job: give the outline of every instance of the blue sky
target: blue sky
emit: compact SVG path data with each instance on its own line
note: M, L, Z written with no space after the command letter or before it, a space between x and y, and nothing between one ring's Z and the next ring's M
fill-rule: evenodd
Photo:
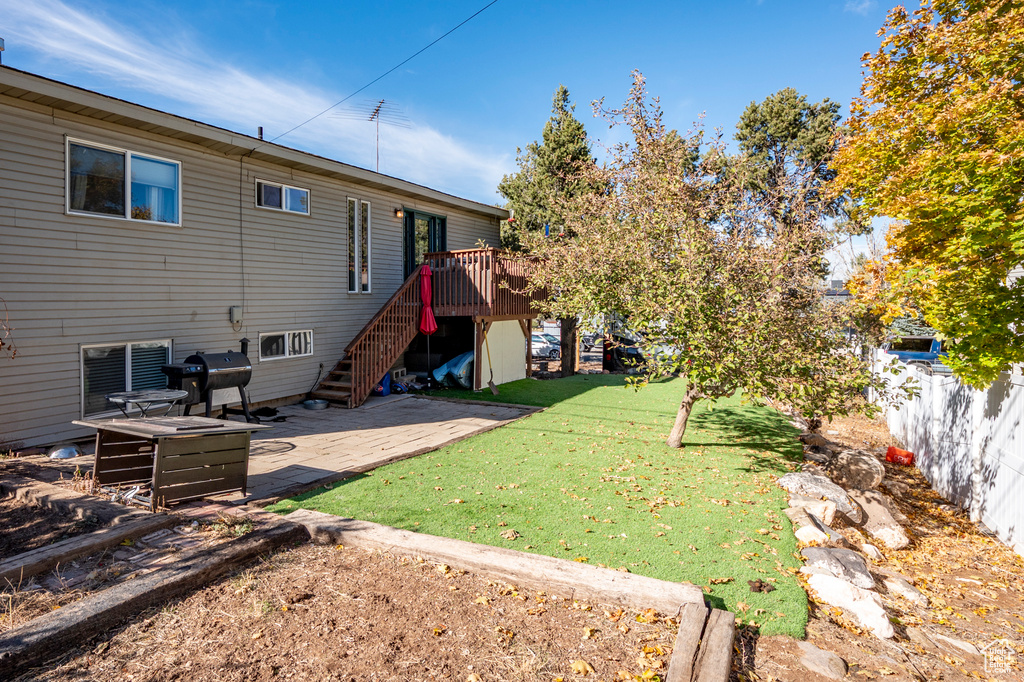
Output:
M495 188L502 175L515 169L515 148L538 138L550 111L552 93L561 82L569 88L577 113L598 145L616 141L618 134L592 115L591 101L601 98L616 106L626 97L633 68L644 72L651 94L661 97L667 125L686 131L703 114L707 127L722 127L729 137L744 106L784 87L793 87L814 101L827 97L840 102L844 113L861 85L860 55L878 48L877 32L890 6L886 0L741 0L652 2L501 0L423 54L349 101L357 110L373 98L394 102L412 127L381 127L380 171L485 203L501 203ZM365 85L486 5L489 0L434 2L275 2L267 0L184 0L177 2L90 0L0 0L0 36L6 40L3 64L252 135L260 124L272 139ZM365 168L374 168L373 125L330 112L278 141Z

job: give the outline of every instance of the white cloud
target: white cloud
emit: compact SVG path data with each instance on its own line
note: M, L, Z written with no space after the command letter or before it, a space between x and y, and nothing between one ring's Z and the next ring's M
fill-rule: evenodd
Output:
M844 11L865 15L876 6L875 0L846 0L844 7Z
M84 72L128 89L180 104L175 113L252 134L262 124L266 139L271 139L340 100L347 92L330 92L315 86L249 72L225 62L197 44L186 28L172 36L173 19L167 18L158 37L151 37L123 23L55 0L0 0L11 62L13 46L37 53L39 61L56 64L53 76L66 80ZM451 136L429 127L414 124L410 129L391 130L381 136L381 172L452 193L490 203L496 201L495 186L512 162L507 155L488 156L470 149ZM360 121L340 120L327 114L278 141L283 144L370 169L374 166L374 137L372 129ZM359 84L345 84L344 89L355 89Z

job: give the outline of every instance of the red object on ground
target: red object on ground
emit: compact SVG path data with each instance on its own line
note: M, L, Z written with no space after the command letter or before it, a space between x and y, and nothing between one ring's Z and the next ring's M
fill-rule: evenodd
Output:
M423 305L420 324L419 328L422 333L429 336L436 332L438 327L431 308L432 296L432 273L429 265L423 264L420 274L421 290L421 298Z
M909 466L913 465L914 461L914 453L891 446L889 446L886 455L886 461L889 462Z

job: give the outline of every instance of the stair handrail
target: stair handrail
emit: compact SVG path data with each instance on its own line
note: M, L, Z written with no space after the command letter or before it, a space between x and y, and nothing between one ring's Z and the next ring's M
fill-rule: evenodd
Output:
M382 317L386 315L393 304L406 293L409 288L419 283L421 266L417 266L416 270L408 277L400 288L391 296L374 316L366 324L345 348L344 352L348 354L353 347L363 340L369 331Z

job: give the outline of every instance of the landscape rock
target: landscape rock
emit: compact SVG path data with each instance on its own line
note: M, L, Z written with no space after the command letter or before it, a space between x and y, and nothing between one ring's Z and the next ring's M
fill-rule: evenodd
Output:
M845 490L838 486L826 477L811 472L793 472L779 478L778 484L791 493L795 493L818 499L825 498L835 502L837 511L843 514L854 524L861 523L861 512L859 508L855 508Z
M817 448L805 446L804 451L804 456L805 460L824 465L831 459L832 455L831 451L821 448Z
M981 656L980 650L972 643L945 636L937 633L928 635L931 639L939 644L945 644L960 650L964 653L974 656Z
M796 494L790 496L789 502L790 508L797 508L802 509L808 513L812 514L829 526L833 523L835 513L837 508L836 503L831 500L818 499L803 495Z
M800 641L796 643L803 654L800 659L800 663L809 670L830 679L843 679L847 675L848 667L845 661L837 654L820 649L809 642Z
M884 489L892 495L900 496L906 494L910 488L907 484L890 479L884 479L880 485L880 487Z
M872 537L883 543L889 549L901 549L907 546L910 541L902 527L894 518L887 507L893 503L882 494L876 491L851 491L849 496L861 509L863 513L863 520L861 524L866 532Z
M847 489L866 490L875 490L885 477L885 470L883 464L872 455L863 451L853 450L845 450L838 453L829 460L826 466L826 470L835 483Z
M830 441L820 434L811 432L799 435L799 439L806 445L812 447L829 448L831 444Z
M919 590L903 577L899 576L884 578L884 583L889 592L905 599L919 606L926 607L929 602L928 598Z
M933 653L938 653L939 649L936 645L924 631L915 627L907 627L906 631L908 639L919 646L926 651Z
M884 556L876 546L865 542L861 547L861 552L873 561L878 562L884 561Z
M865 559L855 552L851 550L836 548L811 547L801 550L801 554L806 558L808 567L826 571L830 574L863 589L874 589L875 582L869 571Z
M794 535L801 544L806 545L819 545L823 546L829 544L829 536L812 525L808 524L800 527L794 531Z
M893 638L894 631L879 596L873 592L858 587L844 580L829 575L813 574L808 577L808 582L820 600L832 606L842 609L845 615L862 627L870 631L876 636L883 639Z

